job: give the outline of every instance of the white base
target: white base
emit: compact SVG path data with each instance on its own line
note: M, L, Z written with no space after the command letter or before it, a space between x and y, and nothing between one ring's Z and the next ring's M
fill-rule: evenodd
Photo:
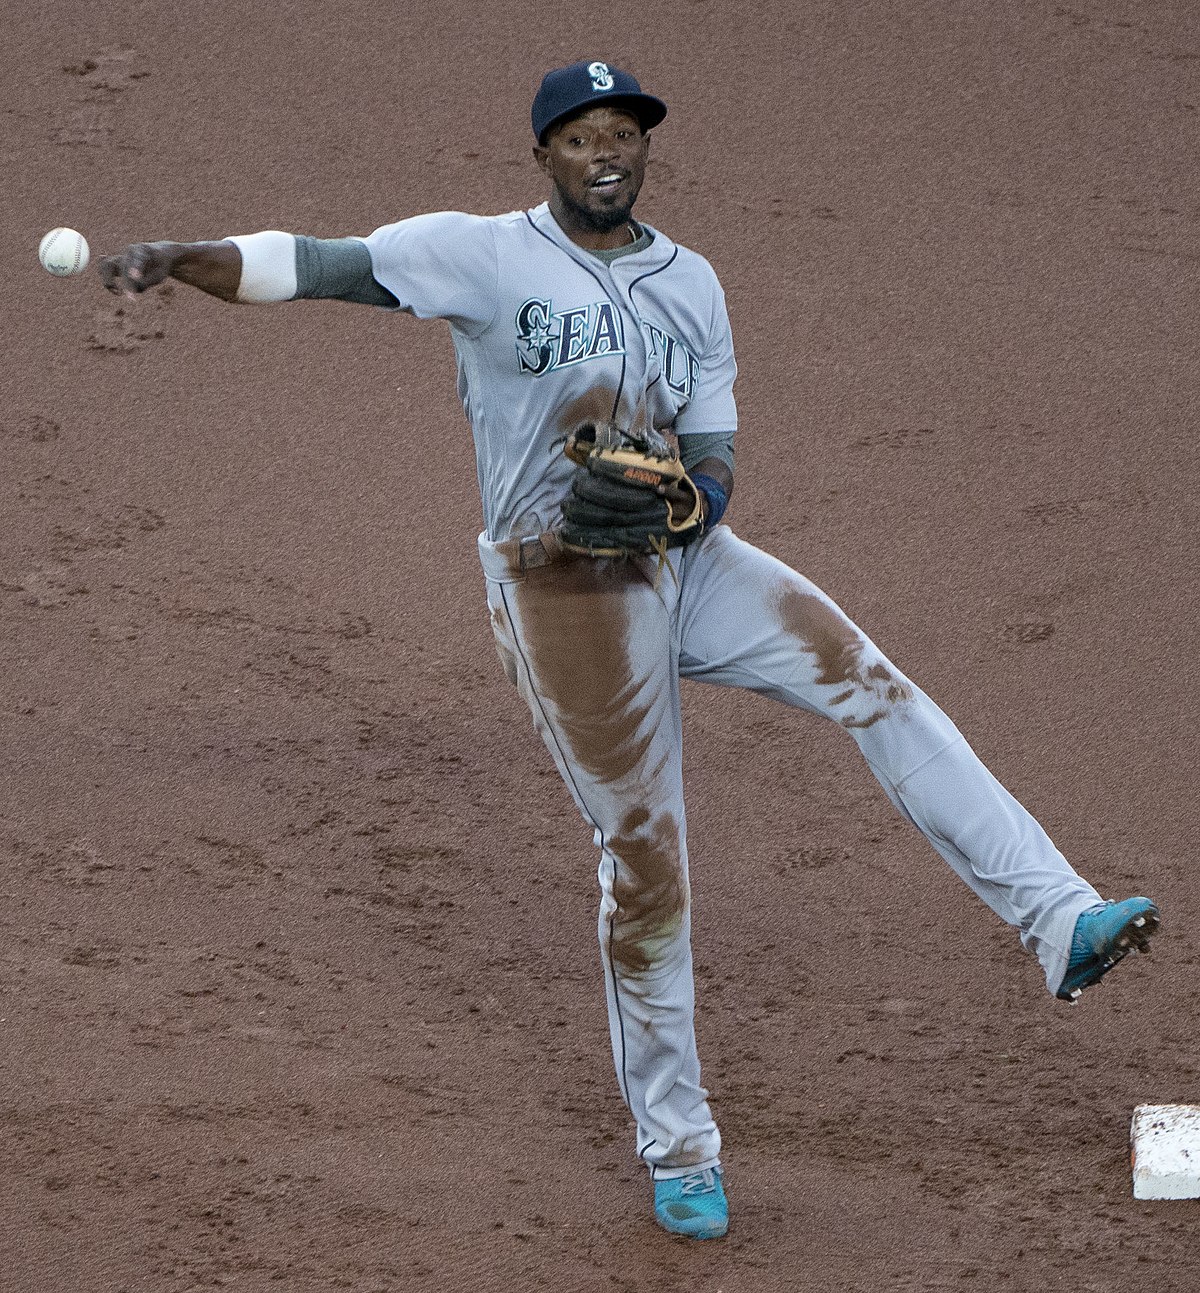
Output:
M1131 1129L1131 1154L1134 1198L1150 1200L1200 1198L1200 1106L1180 1105L1140 1105L1134 1111Z

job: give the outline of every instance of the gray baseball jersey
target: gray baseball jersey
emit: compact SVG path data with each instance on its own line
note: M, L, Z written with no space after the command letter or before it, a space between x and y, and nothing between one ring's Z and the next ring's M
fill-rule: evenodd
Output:
M658 429L671 428L680 435L734 431L737 423L732 390L736 368L723 293L708 262L655 230L645 250L607 262L570 242L544 204L534 209L490 218L457 213L427 214L382 227L366 238L375 280L415 317L447 319L457 353L459 394L474 433L486 537L495 540L549 529L557 522L573 466L560 451L566 432L584 417L610 417L627 426L643 420Z

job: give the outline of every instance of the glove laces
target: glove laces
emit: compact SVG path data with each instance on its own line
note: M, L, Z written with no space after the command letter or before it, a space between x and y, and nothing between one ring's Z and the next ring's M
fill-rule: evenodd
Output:
M662 572L665 567L677 589L679 588L679 579L667 555L668 549L667 536L649 535L648 539L650 546L657 555L658 559L653 588L655 593L659 591L661 580Z

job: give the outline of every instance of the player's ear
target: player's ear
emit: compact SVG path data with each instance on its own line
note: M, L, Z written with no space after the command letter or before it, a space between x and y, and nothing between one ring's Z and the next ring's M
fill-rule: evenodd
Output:
M550 153L549 149L539 143L534 145L532 150L534 158L540 170L546 174L550 174Z

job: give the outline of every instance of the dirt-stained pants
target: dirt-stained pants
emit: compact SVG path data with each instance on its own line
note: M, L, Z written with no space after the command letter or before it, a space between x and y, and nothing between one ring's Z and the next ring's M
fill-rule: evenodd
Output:
M552 539L479 543L495 637L502 660L601 849L599 930L614 1058L623 1095L637 1122L637 1152L659 1180L717 1164L721 1141L702 1087L695 1041L679 677L752 690L838 722L852 735L887 795L979 897L1021 933L1022 942L1039 956L1051 993L1061 984L1076 918L1102 899L1070 866L1039 825L987 770L946 715L892 664L825 594L803 576L719 526L700 542L669 554L676 578L654 558L632 561L567 556Z

